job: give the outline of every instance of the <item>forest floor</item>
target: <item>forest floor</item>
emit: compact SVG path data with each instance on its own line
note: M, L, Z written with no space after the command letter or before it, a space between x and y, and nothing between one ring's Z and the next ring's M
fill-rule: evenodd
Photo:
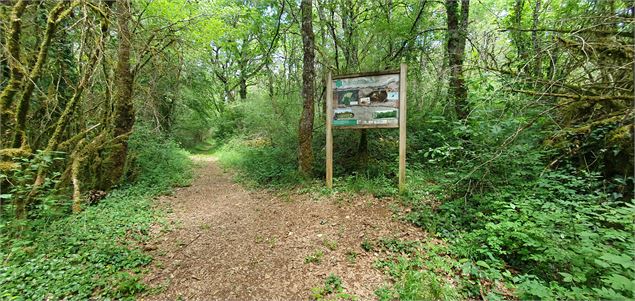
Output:
M341 278L344 292L363 300L374 299L374 291L391 281L381 270L373 268L373 262L383 255L366 251L361 246L364 241L375 241L380 238L425 239L425 233L420 229L395 219L391 207L395 202L388 199L379 200L370 196L332 193L328 195L318 193L278 192L246 188L234 182L231 171L224 170L212 156L194 156L197 175L191 186L179 189L172 195L159 198L156 205L169 208L168 221L174 225L171 231L161 231L158 225L151 241L145 247L156 259L144 281L152 288L142 299L147 300L205 299L240 300L266 299L305 300L311 297L312 288L324 287L325 280L331 273Z

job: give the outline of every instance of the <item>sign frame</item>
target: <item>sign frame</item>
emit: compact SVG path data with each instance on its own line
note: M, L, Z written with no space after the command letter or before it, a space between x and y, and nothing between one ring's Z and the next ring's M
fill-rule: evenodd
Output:
M326 85L326 180L326 185L331 190L333 186L333 116L334 110L333 105L333 97L334 93L333 84L333 80L340 79L397 74L399 75L399 114L397 126L393 124L376 124L345 126L337 126L336 129L366 129L389 128L399 128L399 191L403 192L405 189L406 176L405 172L406 156L406 129L407 77L407 65L402 63L399 70L376 72L361 73L333 76L331 71L328 73Z

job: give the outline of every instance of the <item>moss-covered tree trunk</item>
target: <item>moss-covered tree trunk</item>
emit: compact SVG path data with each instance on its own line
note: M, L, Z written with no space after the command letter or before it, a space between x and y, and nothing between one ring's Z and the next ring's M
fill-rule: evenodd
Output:
M26 125L27 115L29 111L31 101L31 97L35 88L35 84L42 72L43 67L47 59L50 45L54 35L57 25L64 17L70 13L71 9L67 9L68 3L66 0L58 3L50 12L47 19L47 26L45 31L43 40L41 41L35 63L29 74L29 76L25 83L22 96L16 107L15 126L15 134L13 144L14 149L27 143L26 138Z
M22 25L22 16L26 9L27 1L23 0L19 0L14 4L10 17L8 34L6 35L7 63L9 70L9 78L7 84L0 95L0 135L7 137L9 126L9 120L12 120L10 110L13 104L14 97L20 90L22 80L24 75L20 67L21 64L20 59L20 40Z
M132 36L129 26L131 18L131 11L130 0L118 0L117 4L118 44L118 50L117 63L115 71L115 90L114 99L115 103L114 120L114 136L117 137L127 136L132 130L135 120L135 114L133 104L133 91L134 75L131 68L131 42ZM124 174L128 149L128 138L121 138L119 143L113 148L108 161L110 167L108 181L105 188L109 188L113 185L119 182Z
M299 128L299 169L301 173L306 175L311 172L313 160L312 142L313 132L314 108L314 80L315 76L314 61L315 59L314 46L315 41L312 24L312 0L302 0L301 4L302 20L301 28L302 32L303 48L303 82L302 95L304 100L302 113Z

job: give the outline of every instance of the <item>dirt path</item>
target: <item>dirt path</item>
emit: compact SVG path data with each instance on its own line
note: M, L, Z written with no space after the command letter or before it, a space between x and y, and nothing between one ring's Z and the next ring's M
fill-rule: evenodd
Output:
M156 239L147 247L156 259L151 272L145 279L155 293L142 297L146 300L200 299L245 300L263 299L306 300L311 297L311 288L323 286L325 278L333 273L341 278L346 292L363 300L374 299L374 291L388 281L381 271L373 268L377 253L363 251L360 245L363 241L390 236L411 239L424 237L419 229L394 220L388 206L389 201L359 196L354 197L338 195L327 197L309 194L297 194L282 196L263 191L249 191L232 181L232 177L216 164L214 157L198 158L198 176L190 187L179 189L174 195L160 198L159 202L169 202L173 210L168 219L177 225L172 232L155 234ZM320 263L306 262L307 256L323 253Z

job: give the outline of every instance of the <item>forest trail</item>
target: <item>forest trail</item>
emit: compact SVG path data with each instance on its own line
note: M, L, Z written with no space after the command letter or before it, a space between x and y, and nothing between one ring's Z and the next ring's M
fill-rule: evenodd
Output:
M234 182L231 174L220 168L214 157L195 157L197 175L191 186L178 189L174 195L158 198L159 204L170 204L171 212L167 217L175 226L173 231L155 234L153 239L146 247L155 258L150 272L144 280L154 292L142 297L143 300L210 299L234 300L263 299L307 300L311 295L311 288L324 286L325 279L332 273L341 277L345 292L363 300L374 299L374 291L389 281L380 270L373 268L373 262L381 255L374 252L365 252L360 245L365 240L374 240L384 237L397 237L405 239L425 239L425 234L418 228L395 220L389 207L390 200L379 200L369 196L302 194L276 194L261 190L249 190ZM321 251L323 255L320 263L306 262L306 258Z

